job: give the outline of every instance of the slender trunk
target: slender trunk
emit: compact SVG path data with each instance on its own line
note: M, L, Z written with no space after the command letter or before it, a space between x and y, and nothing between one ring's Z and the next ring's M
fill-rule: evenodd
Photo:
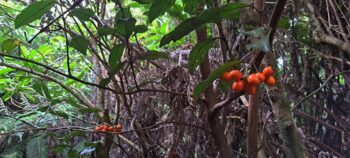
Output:
M248 116L247 135L247 157L250 158L257 158L258 148L259 124L260 120L259 113L260 109L259 96L259 90L257 90L257 93L249 96ZM264 21L262 13L263 9L264 11L264 6L265 0L254 0L254 6L257 10L258 13L259 11L259 21L260 25L263 25ZM252 67L259 67L259 65L255 65ZM258 53L263 53L261 52L255 52Z
M224 134L224 127L220 121L220 120L217 113L209 113L208 116L208 120L211 130L213 134L214 140L219 152L221 158L232 158L233 154L230 149L227 143L226 138ZM212 85L208 87L208 88L205 92L205 98L207 102L207 108L210 109L217 103L216 96L215 92ZM210 72L210 66L209 59L208 55L206 55L204 63L200 65L200 68L201 76L203 80L205 79L209 76ZM204 27L197 30L196 29L197 38L197 42L201 42L205 40L207 37L207 32L205 27Z

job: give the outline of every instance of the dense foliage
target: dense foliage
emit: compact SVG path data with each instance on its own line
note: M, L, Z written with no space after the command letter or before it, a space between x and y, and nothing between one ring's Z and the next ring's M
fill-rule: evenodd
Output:
M292 1L282 0L271 1L259 0L250 1L238 0L97 0L93 1L77 0L0 0L0 157L8 158L25 157L165 157L290 157L350 157L350 72L350 0L296 0ZM249 84L258 85L252 90Z

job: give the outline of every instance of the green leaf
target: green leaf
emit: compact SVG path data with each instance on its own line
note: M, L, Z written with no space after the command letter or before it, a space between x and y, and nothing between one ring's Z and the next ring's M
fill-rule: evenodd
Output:
M26 146L26 151L30 151L31 152L26 152L26 157L44 158L47 158L48 156L48 149L46 144L46 140L43 137L39 136L34 138L30 140L29 140Z
M289 29L290 26L289 19L285 18L280 18L278 22L277 27L283 29Z
M3 75L9 72L11 72L15 70L16 69L9 68L8 67L0 69L0 75Z
M78 152L74 150L69 150L68 153L68 158L79 158L79 156L80 156Z
M76 131L73 131L69 134L73 137L83 137L87 134L86 133L85 131L80 131L74 130Z
M123 54L124 48L125 50L125 45L119 44L116 45L112 48L111 53L109 57L109 64L112 68L113 67L117 64L120 63L120 60Z
M190 72L193 72L197 66L204 62L205 57L208 52L208 51L214 44L216 39L213 38L209 38L198 44L191 50L189 57L188 68Z
M26 114L25 114L18 117L18 119L24 118L27 117L38 114L35 112L31 112Z
M122 19L118 19L116 25L115 24L116 33L128 39L131 35L134 30L136 22L136 19L131 17L132 18Z
M171 32L162 37L160 44L160 47L165 45L171 42L172 41L176 41L180 39L204 24L218 21L222 19L235 19L239 17L239 9L249 6L248 4L242 3L231 3L223 6L219 8L213 8L205 10L203 13L195 17L190 18L185 20L180 24Z
M52 100L50 92L46 84L44 82L42 85L41 83L41 88L44 93L44 95L48 100Z
M107 26L103 26L105 27L98 28L97 31L99 36L104 36L111 35L117 32L116 31L116 30Z
M82 21L89 21L91 17L95 14L93 10L89 8L80 8L72 10L69 14L70 16L74 16L81 20Z
M343 86L344 84L345 86L345 80L343 75L339 75L338 82L339 84Z
M61 145L56 145L54 148L54 152L58 154L63 152L65 149L69 149L69 146L65 144L59 144Z
M269 30L269 32L256 42L255 43L251 43L246 45L246 48L249 50L254 48L258 50L266 53L270 51L271 49L269 41L269 37L270 37L271 30Z
M99 85L104 87L108 85L112 78L108 77L109 78L102 79L99 83Z
M14 49L19 45L19 41L15 39L7 39L3 41L1 46L1 50L6 53L10 52Z
M22 10L20 14L16 17L14 21L15 25L15 28L19 28L20 27L28 24L40 18L53 7L56 2L55 0L43 0L41 1L32 3L26 8Z
M142 53L139 57L139 59L144 60L149 60L160 59L160 58L164 59L168 59L169 57L167 53L163 52L151 51L147 51L146 53Z
M184 10L189 13L191 14L195 13L198 8L200 5L202 1L203 0L185 0L181 1L184 3Z
M221 65L210 74L207 79L199 83L199 84L195 86L194 91L194 99L198 99L202 92L203 92L211 85L213 81L220 77L223 72L231 70L232 68L240 63L239 61L233 61L226 63L222 65Z
M88 48L88 40L83 36L76 36L72 38L69 44L69 45L77 50L83 54L86 55L86 52Z
M50 91L49 91L47 86L46 83L42 82L37 82L33 85L33 89L41 95L45 97L50 100L51 100L51 98Z
M150 7L148 14L148 20L150 23L155 19L166 12L168 10L175 4L175 0L154 0Z
M5 101L6 101L11 98L11 96L16 92L14 91L10 90L12 91L8 91L2 96L2 100Z
M57 111L56 109L56 111L52 110L49 110L49 113L53 115L61 117L67 119L69 118L69 115L66 113L61 111Z
M102 111L98 108L82 108L78 110L80 111L78 112L85 113L97 113Z
M136 25L135 28L135 33L143 33L147 31L148 29L149 28L145 25Z
M96 147L97 145L97 143L89 142L85 142L84 145L84 147Z

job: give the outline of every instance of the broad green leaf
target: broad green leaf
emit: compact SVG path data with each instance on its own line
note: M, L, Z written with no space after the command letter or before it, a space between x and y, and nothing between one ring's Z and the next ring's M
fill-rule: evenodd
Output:
M180 20L181 21L185 20L187 17L187 15L183 12L184 8L180 5L176 4L168 10L167 9L167 13L171 16Z
M205 10L204 12L197 16L185 20L180 24L172 31L161 38L160 47L165 45L171 42L172 41L176 41L180 39L204 24L216 22L222 19L234 19L239 17L239 9L243 8L248 6L248 4L242 3L231 3L223 6L219 8L213 8Z
M260 37L260 36L263 32L264 31L264 27L261 27L257 28L253 30L245 32L243 33L251 37L255 37L256 38Z
M64 101L74 107L78 108L82 108L82 106L78 103L77 102L73 97L68 97L67 100Z
M270 37L271 30L269 30L269 32L256 42L255 43L251 43L246 45L246 48L249 50L254 48L258 50L266 53L270 51L271 49L269 41L269 37Z
M220 77L223 72L231 70L232 68L240 63L239 61L233 61L226 63L222 65L221 65L210 74L207 79L201 82L197 85L195 86L194 91L194 99L198 99L200 97L201 93L205 91L213 82L215 80Z
M111 79L109 76L108 78L102 79L99 83L99 85L104 87L108 85L111 80Z
M198 8L200 5L202 1L203 0L182 0L182 1L184 4L184 10L189 13L191 14L195 13Z
M28 24L40 18L53 7L56 2L55 0L43 0L41 1L35 2L29 5L28 7L21 11L21 13L16 17L14 21L15 25L15 28L19 28L20 27Z
M161 15L162 15L175 4L175 0L154 0L150 7L148 14L148 20L150 24L154 19L155 19Z
M343 75L339 75L338 81L340 85L345 85L345 80Z
M115 24L116 33L126 38L127 39L129 38L134 30L136 22L136 19L131 17L132 18L122 19L118 19L116 25Z
M115 20L122 19L127 19L132 17L132 15L129 7L124 8L123 10L119 10L117 13L115 18L117 19Z
M109 58L109 64L112 68L113 67L117 64L120 63L120 60L123 54L124 48L125 50L125 45L119 44L118 44L114 46L111 51Z
M97 145L97 143L89 142L85 142L84 145L84 147L96 147Z
M84 131L73 131L69 134L73 137L82 137L86 135L86 132Z
M14 70L14 69L6 67L7 68L1 68L0 71L0 75L3 75L9 72L15 71Z
M160 59L160 58L164 59L168 59L169 57L167 53L163 52L151 51L147 51L146 53L142 53L139 57L139 59L144 60L149 60Z
M2 96L2 100L5 101L6 101L11 98L11 96L16 92L14 91L8 91Z
M97 113L101 111L99 108L82 108L78 110L80 111L78 112L85 113Z
M26 145L26 151L30 151L31 152L26 152L26 157L44 158L47 158L48 156L48 146L46 145L46 141L43 136L38 136L28 141L28 143Z
M81 20L82 21L89 21L91 17L95 14L93 10L89 8L80 8L72 10L69 14L70 16L74 16Z
M33 85L33 89L41 95L46 97L47 99L51 100L50 90L49 92L47 85L45 83L41 82L37 82Z
M285 18L280 18L278 22L277 27L283 29L289 29L290 26L289 19Z
M209 38L204 41L200 43L197 44L191 51L189 57L188 68L190 72L193 72L197 66L204 62L205 57L208 52L208 51L214 44L216 39L212 38Z
M136 25L135 28L135 33L143 33L147 31L148 29L146 25Z
M38 108L37 111L43 112L47 112L47 110L51 107L49 106L45 106Z
M69 118L69 115L66 113L61 111L57 111L56 109L56 111L52 110L49 110L49 113L53 115L61 117L67 119Z
M31 113L27 113L23 115L21 115L17 118L19 119L27 117L34 115L38 114L36 113L38 112L29 112Z
M59 144L61 145L56 145L54 148L54 152L58 154L62 153L65 149L69 149L70 146L69 146L65 144Z
M69 45L77 50L83 54L86 55L86 52L88 48L88 40L83 36L76 36L72 38L69 44Z
M79 158L80 156L78 152L74 150L69 150L68 153L68 158Z
M117 32L116 31L116 30L107 26L103 26L105 27L98 28L97 31L99 36L104 36L111 35Z
M50 92L46 84L47 83L43 83L42 85L41 83L41 88L45 96L48 100L52 100Z
M6 53L10 52L18 46L20 42L18 40L14 39L7 39L3 41L1 45L1 50Z

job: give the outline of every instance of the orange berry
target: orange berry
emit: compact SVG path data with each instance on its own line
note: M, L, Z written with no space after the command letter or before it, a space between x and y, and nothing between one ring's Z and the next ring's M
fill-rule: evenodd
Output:
M245 90L246 94L252 95L256 93L257 89L257 86L255 85L247 85Z
M244 81L240 80L237 81L232 84L232 90L236 91L234 92L239 92L244 90L244 85L245 87Z
M266 77L271 76L275 73L274 72L271 66L268 66L263 69L263 73Z
M276 81L274 77L272 76L270 76L266 78L265 83L266 84L270 86L275 86L276 85Z
M121 130L122 128L122 127L119 123L117 126L116 124L116 129Z
M230 75L231 79L232 79L236 81L240 80L240 78L241 80L243 76L242 73L238 70L234 70L230 71L230 73L231 77Z
M95 131L99 131L103 128L100 126L96 126L95 129Z
M114 130L115 129L111 126L107 128L107 131L113 132Z
M257 75L256 74L252 74L248 76L247 81L249 84L254 85L259 85L261 83Z
M266 79L265 74L264 74L260 72L256 73L256 75L259 79L261 83L262 82Z
M231 80L231 76L230 72L225 72L221 75L221 79L226 81Z

